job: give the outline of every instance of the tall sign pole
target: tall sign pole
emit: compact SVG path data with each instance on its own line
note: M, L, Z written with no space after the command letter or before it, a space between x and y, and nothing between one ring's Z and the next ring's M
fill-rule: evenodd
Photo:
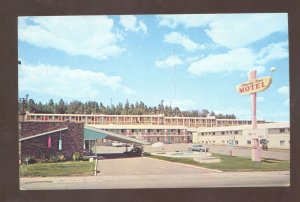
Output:
M251 153L251 157L252 161L259 162L261 162L261 158L259 142L258 136L256 132L257 127L256 110L256 95L257 93L256 92L250 94L251 102L251 114L252 134L252 142L251 146L252 148ZM250 81L252 81L256 79L256 70L249 72L248 79Z
M251 157L252 161L259 162L261 162L260 148L258 135L257 132L256 106L256 97L257 93L265 90L270 86L272 82L272 78L269 76L261 78L256 78L256 70L252 71L250 71L248 77L248 81L245 82L236 86L236 89L239 94L250 94L251 102L251 113L252 135L252 142L251 146L252 148L251 153Z

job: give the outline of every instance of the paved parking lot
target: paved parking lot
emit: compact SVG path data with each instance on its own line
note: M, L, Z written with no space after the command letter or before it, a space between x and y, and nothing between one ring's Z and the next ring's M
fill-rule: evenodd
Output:
M101 172L97 175L103 176L114 175L158 175L175 174L173 175L180 174L194 174L201 173L216 172L216 171L198 167L175 163L171 163L166 161L162 161L150 158L134 157L136 158L130 158L110 159L98 160L98 168Z
M267 151L261 150L261 154L262 158L272 158L280 160L290 160L290 150L286 150L282 149L283 150L275 149L270 149ZM160 151L164 148L165 151L187 151L187 148L193 144L189 143L191 144L186 144L182 143L184 144L166 144L159 148L154 148L149 145L145 146L145 152L156 152ZM215 145L205 145L211 150L208 150L212 153L223 154L227 155L228 153L228 148L227 146ZM234 156L238 156L251 157L251 148L241 147L235 147L233 154Z
M23 190L40 190L63 189L119 189L142 188L186 188L209 187L255 187L278 186L289 186L290 176L288 171L260 172L221 172L170 162L147 158L148 157L136 157L138 158L110 159L100 160L99 163L100 172L97 176L75 177L58 177L36 178L20 178L20 188Z
M278 186L289 186L290 180L290 171L260 172L221 172L198 167L143 157L119 158L117 154L116 158L99 160L97 169L101 171L95 176L67 177L28 178L20 178L20 188L24 190L40 190L63 189L111 189L144 188L184 188L207 187L255 187ZM270 150L268 151L262 151L262 157L281 159L289 159L290 155L289 150ZM97 153L104 153L108 154L123 153L126 149L123 147L111 147L97 146ZM165 151L187 151L187 147L192 144L170 144L162 146ZM236 148L233 154L239 156L250 156L251 152L251 148ZM226 146L209 146L211 152L216 153L227 154L228 151ZM145 152L157 152L163 148L154 148L150 146L145 146Z

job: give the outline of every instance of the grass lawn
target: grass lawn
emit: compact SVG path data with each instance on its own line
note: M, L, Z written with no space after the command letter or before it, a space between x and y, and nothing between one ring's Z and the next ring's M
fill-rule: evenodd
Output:
M290 170L290 161L284 160L279 160L273 159L263 158L261 162L253 162L250 158L231 156L224 155L218 154L213 154L214 157L216 157L220 158L221 162L219 163L209 163L211 164L204 163L200 163L196 161L195 161L191 158L177 158L158 156L148 156L148 157L169 161L181 163L198 166L206 168L215 169L223 171L286 171Z
M37 176L41 177L60 176L78 176L89 175L93 175L94 168L95 166L95 162L92 163L88 161L67 161L69 162L49 163L38 163L26 165L22 164L19 168L20 176L23 177L33 177Z

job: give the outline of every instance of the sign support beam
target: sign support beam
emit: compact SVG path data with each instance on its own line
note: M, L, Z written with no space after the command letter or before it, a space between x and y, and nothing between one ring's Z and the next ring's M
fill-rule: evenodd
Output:
M259 162L261 162L261 158L259 141L259 137L257 133L257 129L256 108L256 96L258 92L261 92L269 88L272 82L272 78L269 76L261 78L256 78L256 70L254 70L249 72L248 77L248 81L245 82L236 86L236 90L239 94L243 95L250 94L251 104L252 127L252 132L251 157L252 161Z
M251 121L252 127L252 134L251 157L252 161L259 162L261 162L261 158L258 134L256 134L257 125L256 112L256 96L257 92L250 94L251 102L251 109L252 123ZM249 81L252 81L256 79L256 70L250 72L249 73L248 77Z

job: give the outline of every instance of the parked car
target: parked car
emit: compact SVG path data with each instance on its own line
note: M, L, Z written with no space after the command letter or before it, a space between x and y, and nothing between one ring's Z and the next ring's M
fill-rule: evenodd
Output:
M122 147L123 145L123 143L117 142L115 141L114 143L113 141L111 145L115 147Z
M200 151L198 152L202 151L201 152L205 151L208 152L209 150L209 148L204 146L200 144L195 144L190 147L188 147L189 150L194 151Z

